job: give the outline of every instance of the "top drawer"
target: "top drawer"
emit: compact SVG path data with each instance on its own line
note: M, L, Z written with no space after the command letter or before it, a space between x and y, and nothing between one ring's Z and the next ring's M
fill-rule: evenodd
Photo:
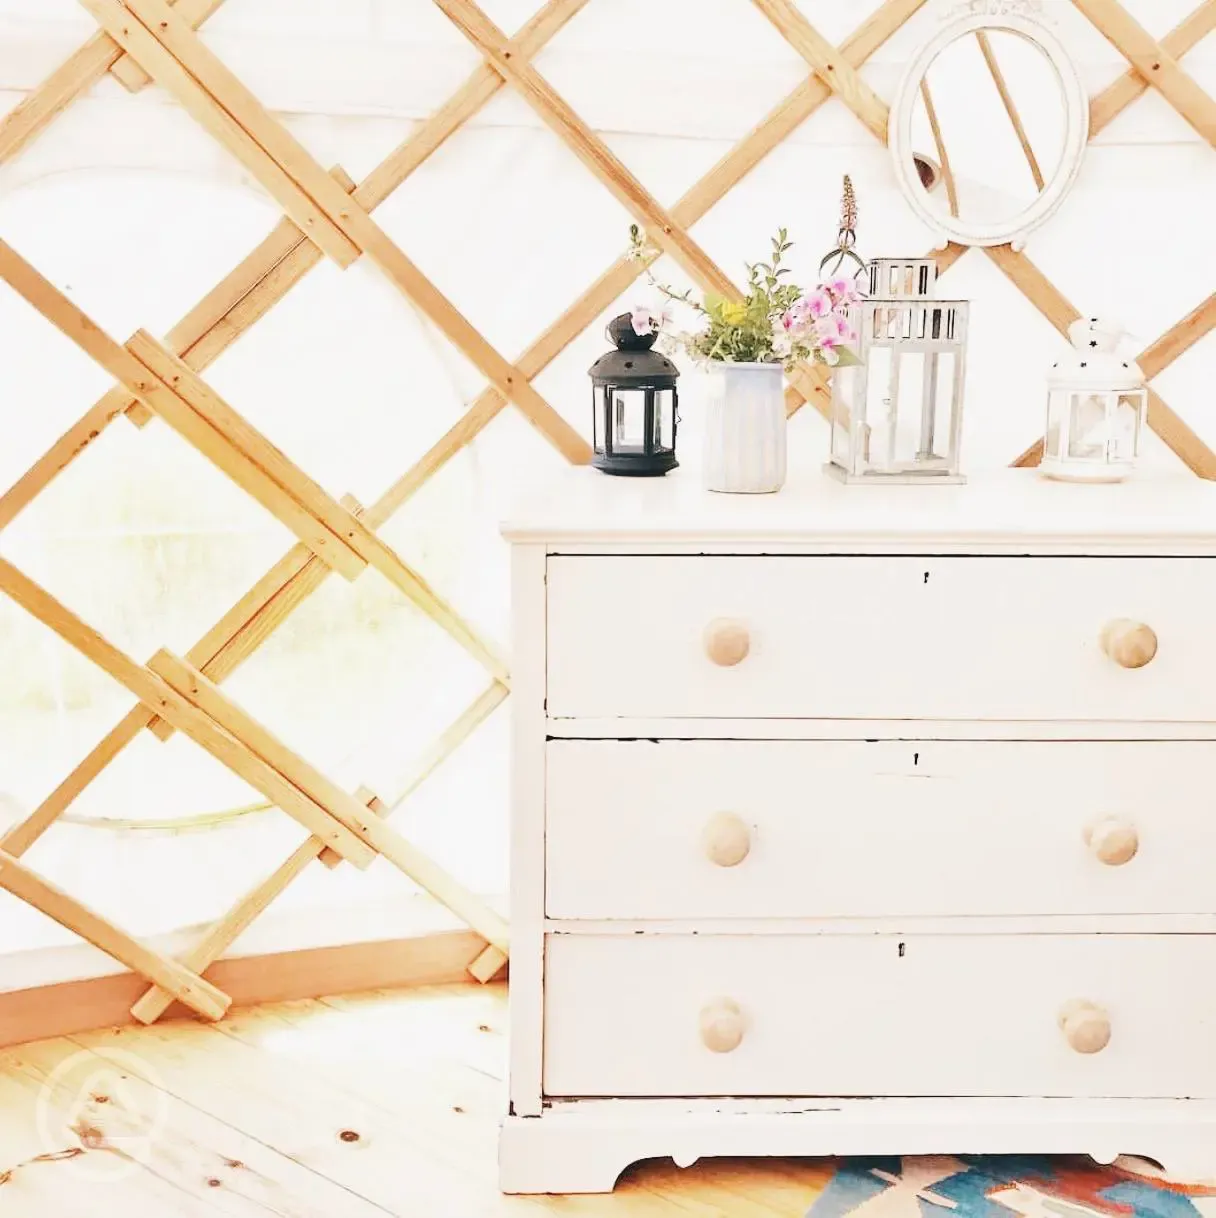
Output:
M547 707L552 718L813 718L848 719L1216 721L1216 560L1189 558L554 556L548 566Z

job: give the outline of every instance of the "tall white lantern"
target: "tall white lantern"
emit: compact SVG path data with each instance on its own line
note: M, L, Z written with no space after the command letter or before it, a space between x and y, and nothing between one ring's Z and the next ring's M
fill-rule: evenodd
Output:
M1131 473L1139 454L1146 420L1148 395L1141 367L1118 353L1125 336L1121 326L1096 318L1076 320L1068 329L1072 350L1051 368L1048 378L1047 424L1040 472L1047 477L1068 481L1111 482L1121 481Z
M968 302L935 299L937 268L934 259L878 259L869 264L868 296L850 311L857 335L859 364L835 369L832 379L832 440L828 472L849 483L912 482L961 483L960 460Z

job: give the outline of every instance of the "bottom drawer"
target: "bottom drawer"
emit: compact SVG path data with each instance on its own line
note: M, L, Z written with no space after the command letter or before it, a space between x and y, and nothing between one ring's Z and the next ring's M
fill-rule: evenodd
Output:
M550 935L546 948L544 1058L544 1092L552 1097L667 1096L899 1096L1216 1097L1216 937L1189 935L859 936L645 934L624 936Z

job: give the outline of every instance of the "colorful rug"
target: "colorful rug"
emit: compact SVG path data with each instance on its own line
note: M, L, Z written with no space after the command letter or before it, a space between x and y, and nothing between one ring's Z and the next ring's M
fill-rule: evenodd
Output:
M994 1218L1216 1218L1216 1185L1188 1186L1168 1181L1153 1165L1138 1159L1121 1159L1111 1166L1099 1166L1091 1160L1029 1156L963 1156L953 1157L845 1159L807 1213L807 1218Z

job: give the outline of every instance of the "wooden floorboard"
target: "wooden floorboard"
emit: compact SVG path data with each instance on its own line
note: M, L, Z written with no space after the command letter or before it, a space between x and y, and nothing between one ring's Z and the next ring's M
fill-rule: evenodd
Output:
M271 1218L473 1218L627 1215L645 1218L789 1218L802 1215L827 1177L827 1166L809 1162L712 1160L681 1171L665 1160L631 1167L611 1196L504 1198L496 1188L496 1132L503 1101L506 1054L505 985L428 986L289 1002L238 1011L220 1025L181 1021L60 1037L0 1051L0 1215L52 1218L87 1212L91 1218Z

